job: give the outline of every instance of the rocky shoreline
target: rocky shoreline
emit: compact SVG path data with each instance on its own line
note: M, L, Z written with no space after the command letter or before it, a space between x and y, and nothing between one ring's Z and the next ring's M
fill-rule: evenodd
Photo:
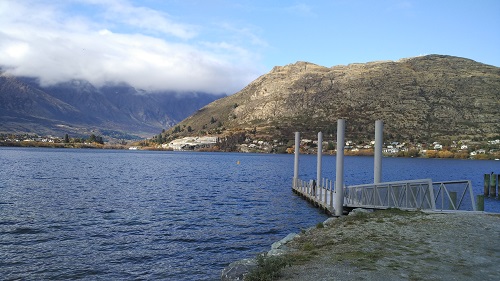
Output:
M292 233L272 245L264 257L280 257L286 260L286 265L275 274L280 278L268 280L293 280L298 281L315 280L495 280L500 274L500 246L498 242L500 237L500 215L480 212L440 213L392 210L372 212L360 209L352 211L349 216L328 219L324 222L299 234ZM245 259L231 264L222 271L221 281L243 280L248 273L257 269L259 265L256 259Z

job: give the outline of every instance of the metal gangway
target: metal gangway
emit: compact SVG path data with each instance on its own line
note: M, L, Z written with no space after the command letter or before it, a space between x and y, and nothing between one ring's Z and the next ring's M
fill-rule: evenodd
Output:
M466 180L434 182L430 179L420 179L418 180L411 180L347 186L343 188L343 207L348 208L386 209L391 208L396 208L404 210L450 211L477 211L472 188L471 181ZM337 196L335 185L332 181L326 180L319 184L312 181L307 182L295 178L293 186L293 191L305 198L316 206L332 214L334 213L334 197Z
M447 210L476 211L476 207L471 182L466 180L438 182L434 182L430 179L389 182L374 184L355 185L346 187L344 191L344 205L353 208L357 207L382 209L385 208L396 208L406 210L425 210L442 211Z

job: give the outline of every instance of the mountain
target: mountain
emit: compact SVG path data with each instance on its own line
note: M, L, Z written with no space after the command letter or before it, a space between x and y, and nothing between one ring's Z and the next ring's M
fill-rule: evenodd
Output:
M314 138L319 130L329 136L336 133L336 119L346 119L346 138L361 140L373 139L375 120L384 120L384 134L387 139L419 141L425 141L442 138L489 137L500 135L500 68L476 62L470 59L441 55L428 55L394 61L384 61L334 66L329 68L306 62L299 62L281 67L275 67L268 73L258 78L238 93L215 101L202 108L165 134L171 139L187 135L219 134L223 136L242 132L255 134L264 139L293 139L293 131L300 131L307 137ZM190 131L182 129L189 127Z
M11 76L0 72L0 133L36 133L42 135L52 135L61 136L67 133L73 136L87 136L94 131L105 136L120 138L130 138L147 137L157 133L163 129L167 129L205 105L223 96L204 93L146 92L138 90L125 84L106 85L98 88L86 81L76 80L45 87L40 86L37 80L33 78Z

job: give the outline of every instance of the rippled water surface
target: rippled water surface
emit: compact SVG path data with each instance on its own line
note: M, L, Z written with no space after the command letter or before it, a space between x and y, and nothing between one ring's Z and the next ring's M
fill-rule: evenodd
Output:
M271 244L292 232L315 225L327 217L291 192L291 179L293 175L293 155L242 154L222 153L194 153L93 150L0 148L0 276L7 280L218 280L223 267L236 260L253 256L259 252L268 250ZM383 181L423 178L431 178L436 181L455 179L469 179L473 181L475 193L482 193L482 175L491 171L500 172L500 161L487 161L384 158ZM373 179L373 157L345 157L345 184L367 183ZM300 178L311 179L316 177L316 156L300 156ZM334 179L335 158L326 156L323 160L324 176ZM497 201L487 199L486 210L500 212Z

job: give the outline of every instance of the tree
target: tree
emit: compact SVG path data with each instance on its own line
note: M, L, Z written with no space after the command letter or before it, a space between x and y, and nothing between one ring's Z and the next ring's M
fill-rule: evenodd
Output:
M329 141L327 145L327 150L334 150L335 148L334 143L331 141Z
M65 134L64 139L64 143L69 143L70 142L69 135L67 134Z
M95 134L91 134L88 141L91 143L95 143L104 144L104 142L102 136L96 136Z

